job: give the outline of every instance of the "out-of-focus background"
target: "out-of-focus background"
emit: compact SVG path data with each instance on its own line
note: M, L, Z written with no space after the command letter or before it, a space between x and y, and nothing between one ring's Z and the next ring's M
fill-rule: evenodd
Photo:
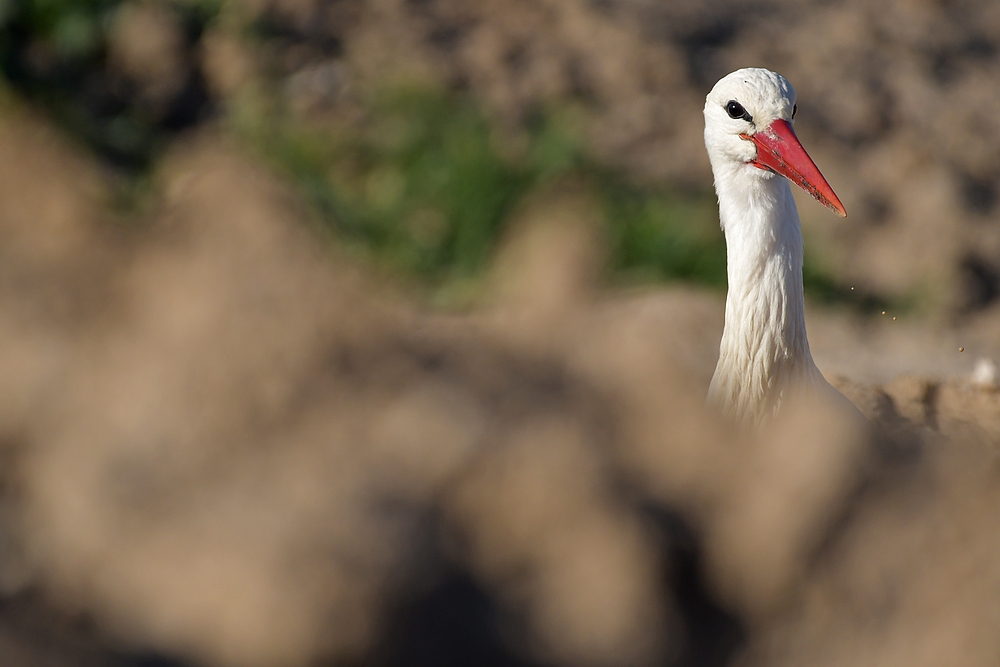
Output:
M587 666L996 665L1000 659L1000 401L995 364L1000 344L1000 7L993 2L558 0L1 0L0 28L0 664L11 667ZM724 318L725 254L702 136L702 100L718 77L745 65L784 73L798 91L797 134L848 208L842 220L802 195L809 336L819 368L878 425L872 438L819 405L803 404L764 434L739 432L702 406Z

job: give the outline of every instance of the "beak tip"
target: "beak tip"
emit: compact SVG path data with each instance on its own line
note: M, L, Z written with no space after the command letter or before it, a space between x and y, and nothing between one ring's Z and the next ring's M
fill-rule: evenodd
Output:
M777 119L763 131L759 131L748 137L756 144L758 149L754 164L770 170L783 176L800 187L821 203L834 212L839 217L844 218L848 215L843 205L798 140L790 124L785 119Z
M826 194L821 192L810 192L813 196L816 199L827 208L841 218L846 218L847 214L846 209L842 203L831 190L829 194L833 196L826 196Z
M810 191L810 194L827 208L836 214L839 218L847 218L847 213L846 208L835 194L830 189L828 194L820 191L816 192Z

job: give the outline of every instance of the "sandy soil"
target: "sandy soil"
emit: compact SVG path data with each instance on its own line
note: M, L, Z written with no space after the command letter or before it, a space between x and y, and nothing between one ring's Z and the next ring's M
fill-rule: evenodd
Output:
M146 659L225 667L330 664L536 664L563 665L744 664L995 665L999 654L1000 538L996 532L1000 393L968 382L969 358L990 351L988 315L962 329L937 329L910 319L858 322L820 309L809 313L819 363L877 425L869 434L824 404L803 403L766 433L740 433L703 407L723 315L719 296L681 287L612 294L594 287L601 254L581 195L570 188L527 208L494 263L491 297L473 314L431 314L312 236L301 205L287 185L211 131L177 146L158 171L155 202L141 221L115 221L96 166L25 112L7 108L0 129L0 426L3 464L0 512L0 640L13 667L40 665L135 665Z
M109 80L126 81L151 117L166 118L175 100L201 76L217 115L175 142L156 166L149 199L127 216L116 208L106 168L8 93L0 104L0 661L6 667L590 666L703 665L996 665L1000 659L1000 467L1000 389L985 360L1000 359L1000 235L997 224L996 77L1000 14L992 3L653 2L649 0L363 0L231 0L205 35L188 35L168 4L131 2L110 24ZM406 287L349 258L315 230L299 194L219 129L241 94L264 83L281 92L295 113L352 117L374 87L401 78L468 90L513 139L539 105L564 104L583 110L592 153L642 181L708 185L700 128L704 93L721 74L752 63L788 75L800 93L798 131L852 213L833 222L802 201L806 237L840 280L892 298L922 293L921 308L868 318L809 304L808 327L816 363L873 423L865 429L827 405L804 400L766 432L743 433L703 406L722 326L722 295L679 285L623 291L601 286L602 249L587 194L563 183L525 203L492 263L482 302L463 315L430 311Z

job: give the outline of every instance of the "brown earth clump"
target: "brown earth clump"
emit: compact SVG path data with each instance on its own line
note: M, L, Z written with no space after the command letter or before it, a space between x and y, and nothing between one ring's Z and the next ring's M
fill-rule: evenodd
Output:
M155 201L140 221L114 218L96 168L23 112L5 109L0 140L0 297L0 490L0 642L10 665L127 665L135 654L155 654L202 665L410 664L414 661L574 665L731 664L996 664L1000 543L994 528L998 487L996 392L953 380L902 380L883 386L840 383L878 425L867 435L822 404L802 404L767 433L740 433L703 407L723 312L717 297L681 288L630 294L602 293L592 283L600 257L585 195L569 184L526 206L497 260L489 306L461 317L426 314L309 233L304 210L283 182L211 132L179 145L158 170Z

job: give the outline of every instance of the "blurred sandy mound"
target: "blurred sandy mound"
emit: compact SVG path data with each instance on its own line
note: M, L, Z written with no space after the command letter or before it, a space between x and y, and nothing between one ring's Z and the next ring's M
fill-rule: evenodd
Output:
M966 443L929 443L922 463L904 462L902 470L880 478L866 490L837 543L817 561L812 579L802 589L797 602L752 640L743 664L777 665L796 664L936 665L951 661L980 665L994 664L1000 655L995 629L1000 619L996 560L1000 542L993 527L997 514L998 492L995 436L988 443L966 435Z
M73 335L37 318L21 324L17 307L3 317L14 322L4 348L13 352L49 328L60 344L43 400L32 400L7 419L11 528L22 557L10 559L11 592L32 581L58 606L96 616L101 627L125 642L221 665L306 665L316 656L363 657L401 581L423 576L420 559L432 509L442 512L456 538L468 540L470 564L490 587L508 589L508 567L532 579L512 603L527 607L540 651L560 659L613 663L626 651L641 665L663 654L670 639L670 602L656 595L660 561L653 543L612 488L607 449L615 429L613 414L585 384L570 379L556 360L536 359L471 336L462 328L435 329L399 307L379 307L352 271L322 255L281 186L218 142L208 141L179 151L161 170L163 202L148 230L118 241L113 254L97 238L72 248L83 281L101 282L105 302L78 314ZM504 529L508 518L496 515L511 488L494 477L506 467L541 489L512 520L533 523L549 541L523 540L480 550L473 545ZM27 273L59 276L69 259L64 254L25 259ZM15 302L29 304L33 296L7 284ZM70 284L58 283L61 299L80 300ZM111 254L114 271L86 259ZM24 235L43 237L49 230L25 225ZM18 383L13 362L3 375L10 385Z
M159 171L157 203L146 224L117 228L107 222L100 181L86 179L91 168L35 125L8 112L0 145L1 182L0 362L2 470L0 639L21 664L128 664L120 651L150 651L208 665L308 665L320 659L373 665L422 664L414 647L435 646L425 664L656 665L844 661L874 664L939 664L946 654L971 665L995 665L1000 544L995 536L996 435L974 415L948 411L973 404L939 391L936 411L910 416L906 387L856 388L872 398L887 435L872 441L820 405L805 404L760 438L739 434L701 407L721 323L719 300L689 290L603 295L591 284L600 258L584 195L568 185L526 206L496 262L493 299L480 312L455 318L421 313L312 237L289 190L244 155L208 134L175 150ZM399 628L400 611L476 619L466 596L428 603L456 571L513 624L501 633L489 615L479 622L499 636L486 658L469 659L469 624L423 625L417 640ZM60 635L64 617L90 619L87 643ZM40 649L38 625L56 639Z

